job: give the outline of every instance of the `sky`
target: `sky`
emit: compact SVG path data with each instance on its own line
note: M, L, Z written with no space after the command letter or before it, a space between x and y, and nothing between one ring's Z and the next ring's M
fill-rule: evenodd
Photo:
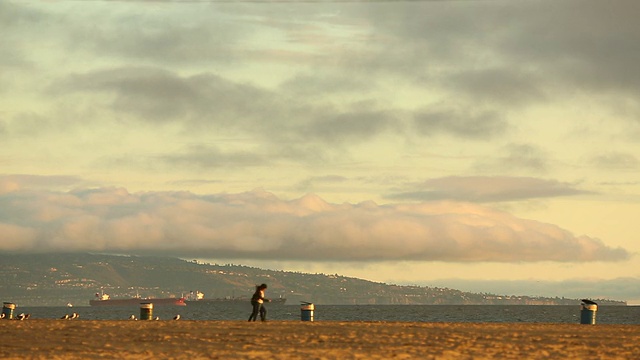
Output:
M352 1L54 1L11 1L0 1L0 251L9 253L82 252L169 256L274 269L345 275L379 282L446 287L492 293L622 299L640 305L640 220L640 21L640 3L634 0Z

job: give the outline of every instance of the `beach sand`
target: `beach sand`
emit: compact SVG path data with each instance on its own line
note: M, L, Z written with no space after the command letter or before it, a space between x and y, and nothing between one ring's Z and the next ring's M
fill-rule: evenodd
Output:
M92 358L115 359L365 359L614 359L640 359L640 326L521 323L437 323L393 322L273 321L267 322L167 320L163 321L53 320L30 319L25 321L11 320L0 320L0 359L83 359Z

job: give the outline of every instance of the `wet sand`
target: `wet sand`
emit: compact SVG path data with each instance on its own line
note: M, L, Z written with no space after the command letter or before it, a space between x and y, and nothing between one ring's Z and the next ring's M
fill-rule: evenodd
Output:
M81 359L92 358L115 359L418 359L640 359L640 325L604 325L508 323L455 323L288 321L255 322L231 321L196 321L190 320L140 321L39 320L31 319L26 321L0 320L0 359Z

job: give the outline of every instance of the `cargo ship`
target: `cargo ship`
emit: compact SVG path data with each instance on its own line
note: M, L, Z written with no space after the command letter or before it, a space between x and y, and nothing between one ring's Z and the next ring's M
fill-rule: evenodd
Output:
M249 304L251 299L248 297L234 297L212 298L205 298L203 293L199 291L191 292L185 299L185 303L190 304L210 304L215 303L238 304ZM282 297L276 298L268 298L271 300L266 304L280 305L284 305L286 301L286 298Z
M91 306L138 306L143 303L151 303L155 306L186 306L185 297L177 298L143 298L138 296L131 298L115 299L111 299L109 295L104 293L96 293L96 299L88 301Z

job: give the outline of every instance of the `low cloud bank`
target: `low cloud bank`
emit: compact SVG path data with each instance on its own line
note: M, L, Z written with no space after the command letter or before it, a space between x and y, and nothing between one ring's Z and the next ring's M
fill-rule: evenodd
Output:
M199 257L325 261L392 261L397 260L475 262L522 262L545 261L576 262L625 260L629 255L625 249L607 247L601 240L575 235L554 225L517 218L509 214L475 204L445 201L405 204L378 205L372 202L331 204L312 194L293 200L283 200L270 193L261 190L244 193L200 195L187 192L155 192L131 193L119 188L88 189L59 192L13 187L0 193L0 251L29 252L58 251L86 251Z
M526 199L544 198L585 194L590 192L576 188L574 184L564 183L552 180L547 180L530 177L496 176L452 176L448 177L434 178L412 185L410 191L400 192L388 195L386 198L400 200L419 200L423 201L446 200L477 202L491 202L514 201Z

